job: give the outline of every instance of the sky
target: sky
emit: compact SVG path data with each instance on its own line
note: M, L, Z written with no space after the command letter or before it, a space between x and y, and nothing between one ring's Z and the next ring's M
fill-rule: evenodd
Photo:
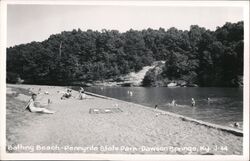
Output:
M101 29L113 29L121 31L119 32L124 32L130 29L140 30L150 28L156 29L163 28L167 29L171 27L175 27L182 30L189 30L190 25L199 25L200 27L204 27L211 30L215 30L217 26L221 26L228 22L237 22L243 20L243 9L239 7L182 7L160 6L120 6L74 5L19 5L11 5L9 4L7 8L7 47L35 41L42 41L48 38L52 34L60 33L63 31L71 31L79 28L84 31L88 29L101 31Z

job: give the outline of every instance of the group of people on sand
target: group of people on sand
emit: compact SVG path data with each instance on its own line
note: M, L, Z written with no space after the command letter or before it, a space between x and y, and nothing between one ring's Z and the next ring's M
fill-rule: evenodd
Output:
M37 95L41 94L41 88L40 89L39 87L38 94L33 93L30 100L29 101L25 107L25 111L27 108L30 112L35 113L40 113L53 114L56 112L51 110L50 110L45 107L48 107L51 103L51 101L52 100L48 99L48 103L46 105L42 105L37 99ZM62 99L67 99L71 97L72 97L72 91L71 89L67 89L67 91L62 95L61 99L64 100ZM81 87L80 86L79 94L79 98L80 100L85 99L87 98L85 92L85 90ZM49 94L46 90L44 94L48 95Z
M79 97L77 97L81 100L82 100L87 98L87 96L85 92L84 88L80 87L79 93ZM71 89L67 89L67 92L63 94L61 98L62 100L67 99L72 97L72 90Z
M72 95L72 90L71 89L67 89L67 91L62 95L61 100L67 99L71 97Z

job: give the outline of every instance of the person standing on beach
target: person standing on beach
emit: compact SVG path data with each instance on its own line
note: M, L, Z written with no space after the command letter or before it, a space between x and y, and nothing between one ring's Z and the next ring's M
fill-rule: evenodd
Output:
M36 101L37 96L36 94L32 94L32 97L27 106L29 108L30 112L36 113L34 112L43 113L52 114L56 112L52 111L51 111L45 108L40 105L39 107L38 103L40 103Z
M38 93L39 95L41 92L41 88L39 88Z
M195 101L194 98L191 98L191 104L194 108L195 105Z
M81 86L79 92L82 93L80 92L84 92L84 88L82 87Z

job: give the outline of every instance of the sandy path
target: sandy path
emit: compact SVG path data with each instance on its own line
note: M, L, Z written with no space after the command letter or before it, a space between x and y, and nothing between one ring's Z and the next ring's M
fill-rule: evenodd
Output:
M34 120L29 121L29 126L18 129L20 137L18 141L21 145L34 146L41 145L58 147L53 150L49 149L40 150L39 148L35 148L36 152L44 152L57 153L61 152L102 153L153 154L204 154L208 153L215 154L242 154L242 147L243 137L239 137L229 133L190 122L187 122L169 115L161 115L156 118L156 112L148 109L142 106L115 100L104 99L93 97L91 99L81 100L74 99L60 100L60 95L56 91L64 89L61 87L50 88L43 85L42 91L47 90L51 95L44 95L43 100L50 98L53 102L50 108L58 112L52 115L29 113L34 116ZM89 108L113 108L115 107L119 108L123 111L119 113L101 114L89 114ZM163 147L159 150L153 149L149 150L144 147ZM32 86L36 92L40 86ZM29 152L26 150L20 149L16 152ZM31 86L22 85L21 88L28 88ZM79 149L70 150L69 146ZM103 146L111 148L105 150ZM98 147L86 150L85 148ZM205 150L204 146L211 149ZM72 94L77 95L77 91ZM126 145L127 149L124 148Z

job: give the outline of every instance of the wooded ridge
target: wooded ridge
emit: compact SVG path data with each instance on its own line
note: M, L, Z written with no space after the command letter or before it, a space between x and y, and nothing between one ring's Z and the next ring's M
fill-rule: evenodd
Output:
M141 31L130 29L129 31L122 33L116 30L112 30L92 31L94 30L81 31L81 29L70 31L64 31L59 34L51 35L47 40L40 42L33 42L26 44L22 44L7 48L7 83L15 83L22 79L25 83L32 84L65 85L70 85L90 83L94 81L117 80L121 76L131 72L135 72L139 71L145 66L151 65L155 61L164 61L166 62L148 71L143 81L143 86L164 86L168 83L174 81L182 81L201 86L212 86L237 87L242 85L241 81L243 74L243 48L244 44L243 39L243 21L235 23L229 22L213 31L194 25L190 26L190 30L179 30L173 27L167 30L160 28L157 30L149 28Z

